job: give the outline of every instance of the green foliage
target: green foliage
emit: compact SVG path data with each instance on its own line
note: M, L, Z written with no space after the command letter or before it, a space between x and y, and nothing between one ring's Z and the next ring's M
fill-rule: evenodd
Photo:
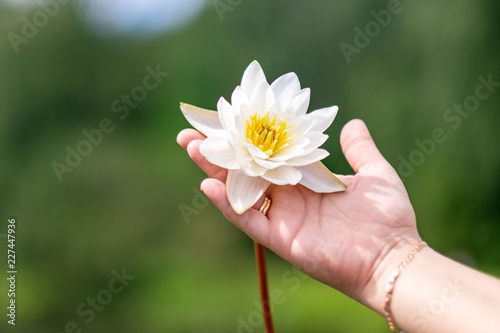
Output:
M84 332L236 332L239 317L246 318L257 309L252 302L259 297L251 242L225 219L197 190L204 175L174 141L179 130L188 126L179 109L179 101L213 109L221 95L228 99L247 65L257 58L271 81L285 72L296 71L303 85L312 88L311 109L337 104L340 110L325 147L333 154L324 162L337 173L352 173L340 150L338 139L342 126L352 118L364 118L380 150L403 177L415 209L422 237L434 248L493 274L500 274L500 175L500 155L497 148L500 99L500 86L457 124L444 119L446 111L475 93L480 76L500 82L499 3L485 0L401 1L402 10L363 47L347 59L340 46L343 42L355 46L356 26L364 31L367 23L375 20L372 13L387 9L389 1L374 2L259 0L242 2L220 17L210 1L201 16L185 27L156 37L101 39L91 34L67 5L15 54L7 34L21 31L23 14L1 6L0 74L1 233L5 233L7 217L17 218L18 298L18 332L62 332L67 323L74 320ZM318 282L303 278L295 291L282 277L292 267L272 255L269 264L271 288L281 290L286 300L274 309L277 332L387 332L384 319ZM135 278L88 323L77 312L78 305L107 288L113 272L124 268ZM82 131L97 130L104 118L111 122L113 131L95 136L91 152L59 180L53 166L54 161L67 165L68 146L75 151L80 143L88 139ZM130 94L158 64L167 75L133 108L122 101L122 94ZM436 128L443 129L447 140L424 148L416 142L428 142ZM13 331L3 315L0 331ZM181 207L190 207L193 214L186 218ZM1 296L0 307L6 309L7 296ZM6 279L0 280L2 295L7 288ZM409 161L411 171L401 166L404 160ZM3 254L7 243L0 237Z

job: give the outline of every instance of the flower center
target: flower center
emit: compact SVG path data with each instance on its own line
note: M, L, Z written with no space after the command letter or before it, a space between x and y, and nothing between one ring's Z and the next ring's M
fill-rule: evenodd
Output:
M249 119L247 121L246 131L247 141L265 153L269 156L272 155L282 148L288 146L288 142L292 136L289 131L292 126L287 126L286 120L280 120L276 125L276 115L271 120L269 116L269 111L268 111L262 116L255 114Z

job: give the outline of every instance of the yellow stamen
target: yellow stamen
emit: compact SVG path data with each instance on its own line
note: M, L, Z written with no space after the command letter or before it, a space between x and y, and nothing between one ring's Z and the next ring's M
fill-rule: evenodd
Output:
M293 135L289 133L292 126L287 126L287 122L286 119L278 121L275 115L271 120L267 110L264 116L260 116L256 113L247 120L246 129L247 141L257 147L269 156L271 156L282 148L288 146L288 142L292 137Z

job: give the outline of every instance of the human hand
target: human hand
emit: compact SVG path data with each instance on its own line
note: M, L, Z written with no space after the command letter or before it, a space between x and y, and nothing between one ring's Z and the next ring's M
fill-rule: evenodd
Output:
M396 172L378 151L364 123L354 119L343 127L340 140L344 155L356 174L352 176L339 176L340 180L349 187L345 191L326 194L316 193L300 185L292 186L270 186L265 194L273 200L267 217L258 211L263 199L252 208L240 215L236 214L228 202L225 186L227 171L208 162L199 152L199 147L205 136L192 129L183 130L178 137L179 144L187 150L190 156L210 177L202 182L201 189L229 220L253 239L276 253L314 278L342 292L381 313L383 304L383 292L380 282L386 283L389 272L394 269L394 263L403 258L406 251L420 241L416 226L415 215L404 186Z

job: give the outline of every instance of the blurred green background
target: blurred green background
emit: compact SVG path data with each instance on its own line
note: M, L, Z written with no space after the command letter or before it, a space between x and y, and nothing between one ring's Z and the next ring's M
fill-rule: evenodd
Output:
M1 275L6 277L7 218L16 218L17 312L16 327L6 324L7 279L0 279L1 332L194 332L264 332L254 303L259 301L252 242L221 215L197 188L204 176L175 141L178 131L188 126L178 107L180 101L215 110L219 96L229 97L247 65L257 58L270 81L291 70L297 73L303 86L312 88L310 110L336 104L341 108L335 122L326 132L331 136L324 147L332 153L324 162L337 173L352 173L340 150L338 139L342 126L353 117L365 120L380 150L404 179L417 215L420 234L434 249L500 277L500 155L498 150L500 115L500 86L480 89L488 98L474 99L481 77L500 83L500 2L492 0L401 1L389 19L379 15L396 1L207 0L199 13L171 28L147 35L137 30L112 33L113 25L92 26L77 3L60 0L57 13L51 15L38 4L20 6L0 1L0 89ZM268 261L270 288L280 295L274 313L276 332L388 332L385 320L341 294L295 271L291 265L269 252ZM67 165L68 146L86 153L57 177L53 162ZM94 136L96 144L86 147L84 130L92 133L107 118L109 132ZM158 68L163 74L153 89L142 89L144 77ZM447 110L466 101L474 111L458 113ZM442 128L444 142L431 141L433 130ZM34 34L26 22L39 24ZM128 275L121 285L114 275ZM136 101L123 99L123 94L136 96Z

